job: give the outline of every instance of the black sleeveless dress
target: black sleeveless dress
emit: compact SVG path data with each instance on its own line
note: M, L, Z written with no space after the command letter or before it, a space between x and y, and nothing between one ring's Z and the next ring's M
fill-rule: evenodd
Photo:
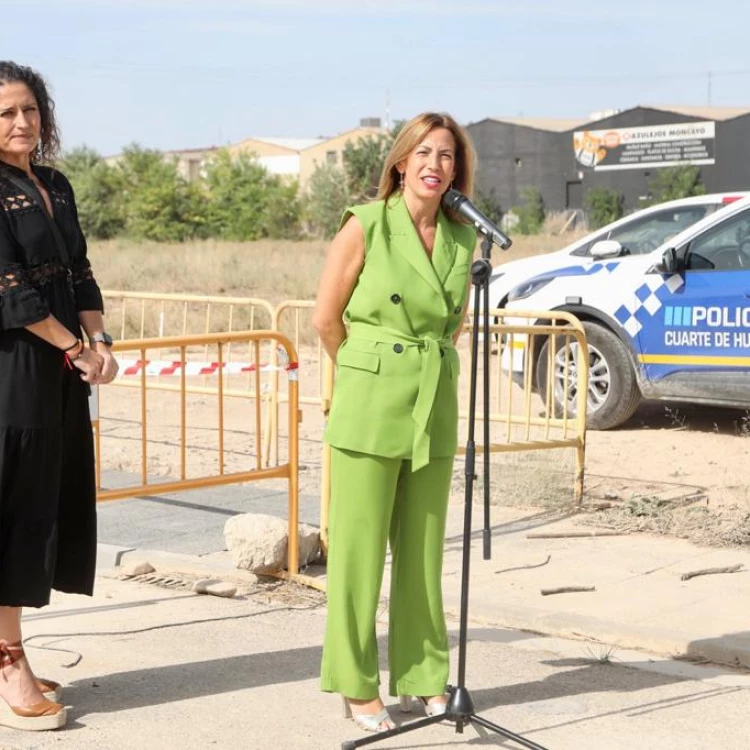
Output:
M70 184L60 172L46 167L34 167L35 174L47 189L54 209L53 218L66 245L68 267L64 263L45 210L34 199L33 185L23 171L0 162L0 605L40 607L49 602L51 588L73 593L92 594L96 559L96 525L93 439L88 406L89 387L80 378L78 370L66 367L64 353L23 328L52 314L76 336L81 337L77 311L103 309L101 294L92 274ZM17 180L29 185L28 194Z

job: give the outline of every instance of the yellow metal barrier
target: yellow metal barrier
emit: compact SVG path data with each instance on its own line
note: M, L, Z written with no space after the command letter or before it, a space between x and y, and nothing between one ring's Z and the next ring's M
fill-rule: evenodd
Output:
M179 410L180 458L179 479L167 481L150 481L148 470L148 436L149 424L148 393L156 386L146 367L140 367L137 377L140 390L140 484L123 488L101 490L101 425L107 421L100 407L93 422L97 457L97 501L106 501L148 494L155 494L274 478L288 479L289 502L288 561L287 571L278 572L279 577L290 577L315 586L313 580L299 575L298 536L299 514L299 437L298 360L296 350L287 338L275 331L261 330L225 333L210 333L191 336L154 338L115 342L113 349L121 359L124 353L135 352L141 364L149 361L151 351L165 349L178 352L180 406ZM263 343L270 343L274 352L280 349L284 352L284 363L276 366L288 373L288 392L284 395L288 403L288 462L263 469L261 457L262 431L262 402L256 398L252 416L255 449L241 452L254 460L254 467L232 472L226 472L225 449L225 399L229 396L224 368L227 363L226 352L229 347L241 345L250 355L248 365L256 393L261 393L261 375L269 372L274 377L279 373L261 358ZM188 379L187 369L197 349L199 353L214 349L216 353L214 361L217 381L215 389L218 462L218 471L213 474L188 477L187 465Z
M240 330L272 329L273 306L265 300L247 297L227 297L104 290L102 294L105 300L108 324L114 339L121 340L152 338L164 339L170 336L184 336L201 334L231 332L238 326ZM254 399L259 396L254 389L252 377L243 384L239 383L226 395ZM190 382L188 393L215 395L216 388L204 379ZM226 352L226 362L232 362L248 353L230 344ZM180 387L161 379L151 387L156 390L178 391ZM113 384L122 387L138 387L128 380L118 380ZM152 356L161 358L168 347L155 347ZM275 357L274 353L269 351L269 357ZM209 354L205 348L204 359ZM116 324L109 323L114 319Z
M574 501L578 506L582 502L584 486L585 437L589 358L585 332L579 320L570 313L545 311L506 311L502 309L489 310L490 319L499 321L490 327L490 334L498 355L491 359L490 386L490 421L493 425L493 437L489 450L493 453L569 448L575 449ZM460 339L459 348L465 359L469 360L473 315L464 327L469 332ZM540 396L544 407L541 416L534 414L535 392ZM462 418L469 416L466 408L459 411ZM537 374L543 376L543 382L535 382ZM481 409L478 405L477 418L482 419ZM561 371L558 355L563 359ZM556 400L562 403L561 410L556 404ZM481 387L482 378L477 378Z
M295 348L299 353L304 348L314 348L313 356L315 360L312 364L314 372L314 378L307 378L305 391L300 393L300 403L319 406L324 395L325 387L325 354L320 341L311 324L311 316L315 303L311 301L288 300L280 303L274 310L272 318L272 329L286 334L294 344Z
M106 305L107 320L112 337L123 340L136 338L195 335L201 333L242 331L273 328L272 323L274 308L268 301L259 298L156 293L115 290L102 290ZM119 322L114 326L109 322L118 318Z
M326 416L329 408L333 379L333 366L311 324L311 317L315 302L308 300L286 300L279 304L273 312L273 329L280 331L284 331L293 341L298 352L304 350L307 354L302 358L301 367L305 371L300 383L304 390L300 395L300 405L322 407ZM320 509L321 548L324 556L327 552L328 536L327 538L330 490L330 447L324 442L322 448L321 498ZM268 431L269 443L267 447L266 458L272 462L278 451L278 430L273 421ZM270 413L273 420L283 399L278 394L278 389L274 387L272 391ZM311 353L313 362L309 363L306 356ZM314 377L307 377L307 372L314 372Z

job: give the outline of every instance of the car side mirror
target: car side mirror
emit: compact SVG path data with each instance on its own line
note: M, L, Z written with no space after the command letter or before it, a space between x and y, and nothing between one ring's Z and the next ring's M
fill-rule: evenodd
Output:
M622 253L623 249L621 243L615 240L600 240L593 245L590 252L591 256L596 259L601 259L619 257Z
M666 274L671 274L680 273L683 269L682 264L675 248L670 247L664 251L660 260L655 263L654 269L657 273Z

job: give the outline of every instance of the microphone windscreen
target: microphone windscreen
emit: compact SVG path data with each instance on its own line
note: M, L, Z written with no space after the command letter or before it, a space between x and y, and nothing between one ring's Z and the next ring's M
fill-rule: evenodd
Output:
M447 207L457 210L461 203L465 200L465 196L456 189L451 188L443 195L443 204Z

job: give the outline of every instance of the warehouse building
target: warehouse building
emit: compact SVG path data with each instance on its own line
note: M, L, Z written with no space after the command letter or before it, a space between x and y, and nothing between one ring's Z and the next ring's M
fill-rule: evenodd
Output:
M746 159L746 144L750 142L750 108L702 107L639 107L619 112L601 113L585 119L490 118L468 125L478 156L477 187L485 195L492 195L504 212L522 203L521 192L526 187L538 188L548 210L557 211L583 208L586 194L591 188L606 187L622 194L626 211L638 208L641 199L649 197L649 185L659 170L668 167L694 164L701 168L701 180L709 192L750 189L750 160Z

